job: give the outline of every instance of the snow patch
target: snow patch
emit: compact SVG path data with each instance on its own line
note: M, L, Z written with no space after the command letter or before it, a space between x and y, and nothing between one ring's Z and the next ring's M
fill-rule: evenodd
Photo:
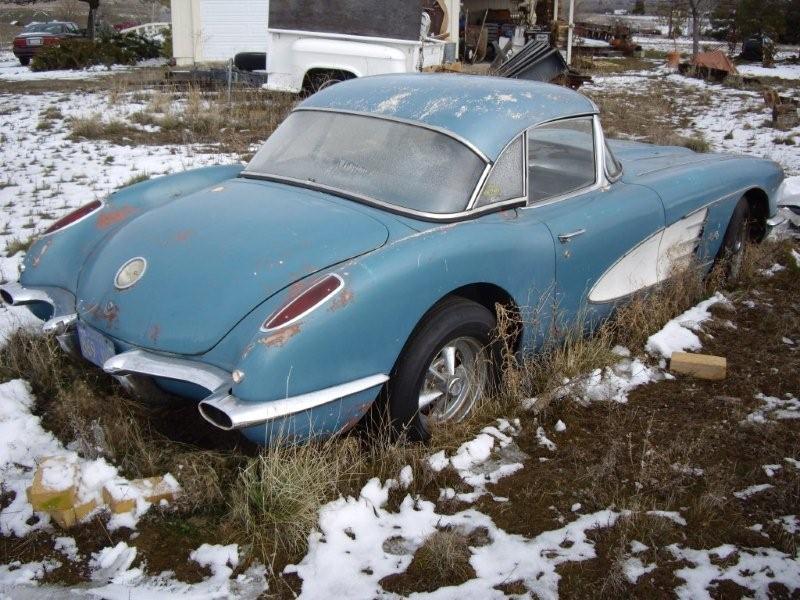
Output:
M701 302L670 321L658 332L648 338L645 348L648 353L656 357L660 356L669 359L674 352L702 349L702 344L695 332L702 331L701 325L713 317L709 310L713 306L719 304L731 307L731 303L720 292L716 292L713 296Z

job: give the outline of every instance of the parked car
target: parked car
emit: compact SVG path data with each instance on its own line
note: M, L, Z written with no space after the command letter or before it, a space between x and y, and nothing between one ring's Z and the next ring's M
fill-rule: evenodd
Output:
M28 65L31 59L43 48L58 44L64 39L82 36L80 28L73 22L49 21L51 22L35 22L28 25L13 39L13 52L22 65Z
M423 440L436 422L463 419L485 392L497 368L490 355L497 304L524 314L526 307L557 307L526 321L516 341L518 352L535 352L556 319L605 318L620 303L661 282L693 258L707 269L722 257L730 258L733 271L748 239L762 239L773 222L784 173L775 162L753 157L696 153L687 149L605 139L596 105L575 91L539 82L458 75L417 74L354 79L322 90L299 104L247 165L208 167L139 183L85 206L55 222L27 253L20 282L0 286L1 297L12 305L27 305L70 353L86 358L150 401L162 390L195 401L204 417L222 430L240 429L250 439L263 444L279 434L301 438L332 434L354 425L380 397L397 425Z

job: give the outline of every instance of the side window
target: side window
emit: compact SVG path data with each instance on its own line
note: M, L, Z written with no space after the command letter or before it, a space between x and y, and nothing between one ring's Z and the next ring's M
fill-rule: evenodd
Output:
M475 206L479 207L518 198L525 197L524 182L524 155L523 136L519 136L516 141L509 145L494 165L483 187Z
M529 155L529 174L528 181L530 202L536 202L566 194L591 185L596 181L593 117L582 117L547 124L531 129L528 133Z

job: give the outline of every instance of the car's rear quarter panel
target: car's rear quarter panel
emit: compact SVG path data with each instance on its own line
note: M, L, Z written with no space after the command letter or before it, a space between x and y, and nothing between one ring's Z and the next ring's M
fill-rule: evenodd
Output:
M514 210L476 220L438 227L389 243L386 247L342 265L335 271L345 279L345 287L334 299L293 326L272 333L259 332L258 327L268 315L290 297L294 290L288 289L267 301L234 329L213 353L227 361L233 360L232 352L239 350L238 367L248 374L243 383L234 388L235 395L245 401L261 401L298 395L378 373L389 373L408 339L426 312L442 298L462 287L478 283L490 284L508 292L520 306L537 303L552 288L554 265L552 237L544 226L521 222ZM542 315L542 327L547 327L547 315Z

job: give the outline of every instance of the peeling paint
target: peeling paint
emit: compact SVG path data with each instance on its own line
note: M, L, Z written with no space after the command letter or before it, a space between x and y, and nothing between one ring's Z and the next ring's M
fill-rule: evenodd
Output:
M153 343L157 342L160 336L160 327L158 324L154 324L149 330L148 337Z
M97 229L105 229L121 222L127 218L134 212L134 208L131 206L124 206L118 209L106 211L98 215L96 222Z
M289 340L300 332L300 328L299 324L295 324L284 328L270 335L265 336L259 339L258 342L268 347L283 347Z
M95 318L106 322L108 327L114 326L118 319L119 315L119 307L114 303L110 301L103 307L95 304L92 308L87 311Z
M49 249L52 243L52 238L46 241L37 255L32 261L31 266L35 268L39 266L41 260Z
M353 299L354 295L352 291L348 289L344 289L338 294L336 296L331 302L328 309L331 313L347 306Z

